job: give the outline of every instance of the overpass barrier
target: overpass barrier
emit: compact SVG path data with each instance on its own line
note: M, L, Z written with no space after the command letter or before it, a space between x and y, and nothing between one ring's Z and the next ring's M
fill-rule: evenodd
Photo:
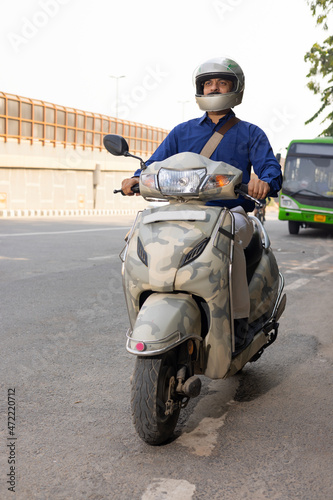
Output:
M168 131L159 128L119 119L100 114L84 111L57 105L42 101L0 92L0 137L6 142L10 139L20 141L39 142L44 145L49 143L55 146L60 145L64 147L80 147L84 150L103 150L103 137L107 134L118 134L122 136L128 141L130 151L136 154L150 156L166 136Z
M0 92L0 215L2 210L41 210L92 209L127 210L141 208L144 200L139 197L113 196L113 189L119 188L122 179L126 176L132 176L139 165L135 160L115 157L107 153L103 145L103 136L110 133L121 135L129 142L129 150L134 154L147 159L168 134L167 130L99 114L53 104L43 101Z

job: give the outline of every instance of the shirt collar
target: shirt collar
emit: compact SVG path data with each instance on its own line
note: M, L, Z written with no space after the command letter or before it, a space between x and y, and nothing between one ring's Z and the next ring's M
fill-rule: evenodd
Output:
M224 122L228 121L231 117L235 116L235 114L233 110L231 109L225 116L221 118L217 124L214 124L214 127L218 125L222 125ZM207 112L205 112L205 114L199 119L199 123L200 125L206 121L208 123L212 123L209 117Z

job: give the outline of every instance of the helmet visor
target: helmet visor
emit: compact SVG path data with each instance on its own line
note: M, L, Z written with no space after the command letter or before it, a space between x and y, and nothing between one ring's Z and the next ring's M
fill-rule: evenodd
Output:
M218 72L220 73L215 73L205 74L198 77L197 76L196 83L196 94L199 95L204 95L204 90L203 92L205 82L206 82L212 79L217 79L231 81L233 85L231 90L229 91L232 92L237 92L239 84L238 79L235 75L230 75L230 73L224 73Z

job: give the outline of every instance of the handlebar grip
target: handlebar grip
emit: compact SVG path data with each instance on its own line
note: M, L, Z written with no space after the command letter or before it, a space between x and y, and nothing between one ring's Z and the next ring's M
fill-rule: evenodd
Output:
M134 193L140 193L139 183L136 184L131 187L131 191ZM124 196L126 196L124 192L123 193L122 189L116 189L112 192L115 194L120 193Z
M236 194L245 195L245 196L248 195L248 185L243 183L238 185L235 188L235 192Z
M137 184L133 185L131 189L133 193L140 193L140 189L139 184L138 182Z

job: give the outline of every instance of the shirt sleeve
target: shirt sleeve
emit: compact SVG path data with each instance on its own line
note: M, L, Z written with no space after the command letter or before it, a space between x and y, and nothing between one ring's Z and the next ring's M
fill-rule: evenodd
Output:
M260 180L267 182L270 186L270 191L267 196L276 197L282 186L282 173L280 165L276 159L269 141L265 133L259 128L253 125L254 130L250 130L250 160L253 166L254 171Z

